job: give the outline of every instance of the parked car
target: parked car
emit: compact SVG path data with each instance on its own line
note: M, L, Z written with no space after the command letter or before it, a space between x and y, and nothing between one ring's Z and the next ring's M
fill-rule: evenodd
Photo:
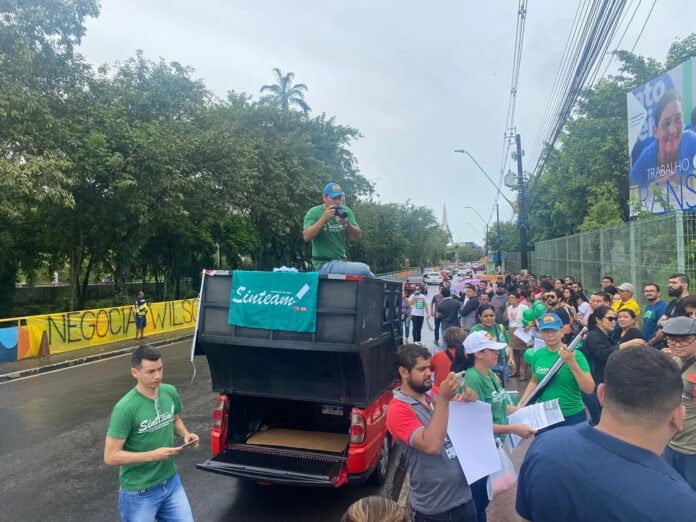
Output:
M415 290L416 286L420 285L423 289L423 293L427 295L427 291L428 289L427 284L425 284L422 276L411 276L413 277L408 277L403 286L403 290L410 296Z
M441 273L432 271L431 272L427 272L423 275L423 279L424 283L429 284L438 284L443 283L444 279Z
M232 275L231 271L215 270L204 278L193 354L206 356L214 390L218 395L212 415L211 457L196 466L199 470L245 479L262 484L338 487L348 484L359 485L366 481L379 486L386 481L393 444L386 427L386 413L396 383L392 363L397 348L402 342L400 314L401 296L400 283L359 276L320 276L317 303L316 333L311 333L235 326L228 322Z

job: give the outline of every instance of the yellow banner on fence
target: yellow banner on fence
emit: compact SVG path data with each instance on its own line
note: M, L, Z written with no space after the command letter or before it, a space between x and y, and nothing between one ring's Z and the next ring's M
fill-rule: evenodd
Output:
M26 323L29 334L29 352L24 357L34 357L40 355L42 343L46 343L50 353L60 353L82 348L135 338L135 306L116 307L27 317ZM198 303L198 299L186 299L177 301L150 303L144 332L146 336L195 326Z

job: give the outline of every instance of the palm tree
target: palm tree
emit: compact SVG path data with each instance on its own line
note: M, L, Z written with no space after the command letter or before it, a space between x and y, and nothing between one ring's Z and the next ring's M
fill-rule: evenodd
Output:
M273 72L276 77L276 83L271 85L264 85L260 90L261 93L267 92L270 93L260 99L278 104L285 112L292 106L296 106L306 113L312 110L304 100L304 92L308 90L306 84L297 84L293 85L294 73L290 72L284 75L280 69L274 67Z

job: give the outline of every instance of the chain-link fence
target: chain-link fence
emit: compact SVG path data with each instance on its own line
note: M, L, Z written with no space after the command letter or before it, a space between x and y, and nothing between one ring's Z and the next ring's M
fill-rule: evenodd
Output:
M672 213L646 218L616 226L535 243L530 256L530 270L537 275L549 275L556 278L570 275L580 280L585 288L590 290L599 288L603 275L613 276L616 285L630 281L636 288L637 298L641 293L642 286L648 282L655 282L664 287L671 273L686 272L692 279L696 277L696 212L678 212ZM513 273L519 271L519 253L507 253L506 258L506 271Z

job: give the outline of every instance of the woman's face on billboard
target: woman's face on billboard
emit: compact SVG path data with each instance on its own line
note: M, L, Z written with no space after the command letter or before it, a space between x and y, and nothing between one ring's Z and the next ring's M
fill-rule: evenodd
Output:
M681 103L675 100L667 104L665 108L660 115L660 119L655 126L654 133L659 142L659 147L662 154L674 155L677 154L680 143L683 130L683 116Z

